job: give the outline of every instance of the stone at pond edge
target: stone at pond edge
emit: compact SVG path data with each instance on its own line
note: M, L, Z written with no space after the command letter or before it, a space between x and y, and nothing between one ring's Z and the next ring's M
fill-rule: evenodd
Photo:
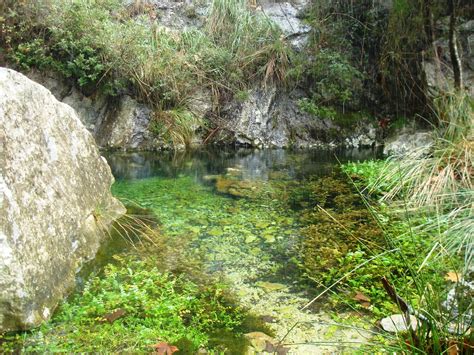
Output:
M395 314L388 317L384 318L380 321L381 327L386 331L392 333L402 332L406 331L410 329L416 330L418 323L417 318L411 315L410 316L410 324L407 324L406 321L405 316L401 314Z
M100 155L93 138L83 125L72 108L57 101L47 89L12 70L0 68L0 297L0 331L27 329L36 326L51 316L57 304L74 286L75 273L85 261L94 257L100 243L103 228L126 211L110 192L113 177L106 161Z

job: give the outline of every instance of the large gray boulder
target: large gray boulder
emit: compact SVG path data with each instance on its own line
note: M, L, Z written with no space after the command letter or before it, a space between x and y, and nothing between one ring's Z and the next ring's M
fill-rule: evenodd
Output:
M110 190L113 179L108 163L100 155L92 136L85 128L72 108L56 100L49 90L12 70L0 68L0 332L34 327L49 318L57 304L74 286L75 274L84 262L94 257L106 229L112 221L125 212L123 205L112 197Z

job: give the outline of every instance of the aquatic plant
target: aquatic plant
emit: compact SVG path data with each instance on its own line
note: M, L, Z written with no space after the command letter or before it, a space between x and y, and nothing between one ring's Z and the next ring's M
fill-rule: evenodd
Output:
M239 327L245 315L227 300L222 286L198 286L182 277L160 272L153 264L152 259L145 261L129 256L115 256L115 263L107 265L102 276L93 278L87 282L82 292L60 306L52 321L33 331L22 339L21 335L17 339L24 351L49 352L83 352L150 351L152 345L162 341L174 344L183 352L194 352L203 347L208 346L212 332L232 331Z
M473 232L472 217L472 163L469 125L472 120L472 106L451 106L453 102L467 102L462 100L441 98L445 104L439 107L440 127L434 134L433 146L407 153L403 158L396 156L390 158L387 163L373 166L375 171L367 175L362 168L359 175L370 191L376 191L378 196L390 209L380 211L368 204L379 224L383 226L388 244L394 248L405 272L401 274L391 273L386 276L391 283L406 282L406 287L396 287L390 291L392 301L402 313L416 315L419 323L417 329L396 335L395 339L385 340L393 348L403 351L422 353L438 353L453 351L461 353L472 351L472 342L469 335L472 318L472 288L468 286L472 279L472 237ZM394 220L396 225L405 226L397 233L392 233ZM357 171L353 166L345 169L353 174ZM405 223L395 222L403 218Z

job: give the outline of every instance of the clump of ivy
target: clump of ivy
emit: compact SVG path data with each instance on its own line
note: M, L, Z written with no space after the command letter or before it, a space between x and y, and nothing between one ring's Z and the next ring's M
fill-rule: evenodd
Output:
M0 348L6 351L21 348L27 352L149 352L153 350L153 345L162 342L177 346L184 353L195 353L201 348L224 350L220 345L220 339L232 339L236 347L245 346L245 341L241 339L242 326L246 319L246 313L234 305L223 285L198 285L187 278L160 271L152 260L116 256L116 262L107 265L103 274L88 281L83 291L61 305L51 321L27 334L12 336Z

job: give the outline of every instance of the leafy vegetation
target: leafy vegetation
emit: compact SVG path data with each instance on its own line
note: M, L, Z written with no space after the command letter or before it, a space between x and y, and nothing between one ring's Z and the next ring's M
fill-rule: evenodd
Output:
M214 0L205 31L187 30L175 32L159 28L152 20L154 14L144 8L134 12L124 7L119 0L93 1L78 0L65 3L61 1L13 2L3 5L8 11L3 19L5 31L2 38L6 45L6 56L23 69L34 67L44 70L53 70L73 79L82 87L89 85L106 89L108 93L114 94L125 88L132 89L139 98L161 108L181 108L197 86L207 86L215 89L236 91L257 80L281 82L285 80L286 71L291 53L276 27L263 15L250 9L244 1L232 1Z
M294 190L290 201L294 207L300 206L305 208L301 216L303 241L300 247L301 261L294 260L304 272L304 276L318 288L325 288L337 283L336 289L329 298L335 308L352 308L377 317L382 317L396 311L396 306L385 291L381 283L381 278L396 275L393 280L397 290L415 305L420 301L419 295L410 281L414 278L406 264L408 259L412 265L422 265L425 257L432 246L427 234L421 231L413 232L409 223L400 219L396 216L389 216L383 208L374 210L363 204L363 198L351 184L342 175L318 179ZM356 185L361 187L379 174L384 162L366 162L364 163L348 163L343 169L351 172L352 176L359 181ZM449 270L448 266L439 261L425 267L431 283L439 288L445 285L444 276Z
M156 16L153 7L133 5L126 8L120 0L95 1L79 0L65 2L60 0L23 1L19 2L10 0L1 6L5 9L5 15L0 19L3 30L1 35L3 58L22 70L36 69L56 72L73 81L87 94L99 90L108 95L118 95L126 92L147 103L157 111L156 118L164 121L157 124L165 127L170 142L180 144L189 144L190 122L202 122L202 117L191 118L189 111L192 98L197 89L208 88L216 104L224 97L242 92L256 83L280 85L286 82L290 59L293 53L279 29L259 11L252 10L244 0L213 0L205 29L185 29L178 31L162 28L154 20Z
M85 286L84 290L62 305L51 321L27 335L17 337L18 344L25 352L150 352L153 345L162 341L174 344L183 352L196 352L202 347L208 347L213 332L224 333L234 331L240 327L245 316L243 312L233 306L226 298L224 289L219 284L211 287L199 286L183 277L160 272L154 265L153 260L137 260L116 256L116 262L106 266L102 276L90 279Z
M392 227L386 229L386 235L389 246L397 248L397 253L402 259L402 266L408 271L404 274L391 274L390 278L394 284L406 281L412 297L408 296L404 287L396 287L396 292L404 297L412 308L409 312L419 317L421 324L416 331L398 335L398 346L401 351L428 353L442 353L456 344L456 351L472 351L472 343L469 339L469 323L472 316L472 289L468 286L472 279L472 236L474 231L472 201L472 103L463 92L440 97L436 107L439 127L433 134L433 144L400 157L395 155L385 163L373 166L373 163L346 166L345 170L365 180L368 190L377 192L379 197L389 208L377 216L381 226L385 218L391 221L403 218L409 249L400 239L399 234L391 234ZM376 167L378 177L374 178L373 172L367 171L372 167ZM443 281L437 274L441 271L445 274ZM454 297L455 301L448 301L449 297Z

